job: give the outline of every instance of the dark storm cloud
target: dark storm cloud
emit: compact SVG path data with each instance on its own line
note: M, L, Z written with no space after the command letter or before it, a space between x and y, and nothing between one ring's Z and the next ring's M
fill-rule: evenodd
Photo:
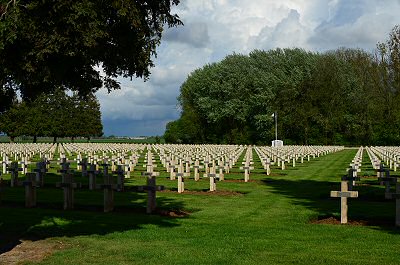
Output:
M209 43L210 39L208 33L208 28L206 23L200 22L189 23L184 25L183 27L171 28L165 31L163 39L166 41L186 43L196 48L200 48L204 47Z

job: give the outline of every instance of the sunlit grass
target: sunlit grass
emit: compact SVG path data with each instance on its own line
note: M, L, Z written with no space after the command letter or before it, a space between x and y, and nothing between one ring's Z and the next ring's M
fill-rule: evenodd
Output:
M6 240L27 238L42 239L57 239L69 244L69 248L56 252L41 264L400 264L398 252L400 245L399 230L394 227L394 202L383 200L383 189L378 185L355 187L360 193L360 198L349 200L349 219L372 221L370 226L313 224L309 221L320 217L340 216L340 199L329 198L329 191L340 189L340 177L345 174L348 166L357 150L345 150L341 152L317 158L303 164L297 163L295 168L288 166L284 172L274 165L268 177L254 154L255 167L248 183L236 181L243 178L243 172L236 169L225 175L226 181L217 182L217 191L226 191L219 195L208 192L209 182L207 178L196 182L192 177L185 180L185 187L189 192L177 194L177 180L169 181L169 174L160 168L161 173L157 180L157 185L164 185L169 192L157 192L157 202L160 209L188 212L188 216L175 218L156 214L145 215L146 194L133 192L115 193L116 208L114 213L102 213L102 191L76 190L76 211L62 211L62 191L51 186L60 179L56 174L48 176L49 185L38 189L38 209L23 209L24 195L22 188L6 188L3 197L3 205L0 209L0 242L5 245ZM127 187L145 184L145 178L139 175L145 169L138 166L131 179L127 181ZM382 225L372 222L377 219L386 221L393 225ZM85 179L76 177L78 181L85 183Z

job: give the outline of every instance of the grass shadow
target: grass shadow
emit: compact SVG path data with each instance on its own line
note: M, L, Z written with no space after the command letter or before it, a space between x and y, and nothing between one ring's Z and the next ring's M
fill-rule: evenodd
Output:
M108 213L103 213L103 191L76 191L75 196L74 210L62 210L62 191L58 189L46 189L38 190L38 206L34 208L24 208L24 188L3 188L3 197L0 206L0 254L9 251L24 240L34 241L54 237L72 237L86 235L103 235L118 232L141 229L150 224L162 227L175 227L180 225L177 218L188 217L184 209L184 203L171 198L157 196L157 209L154 214L146 214L146 193L128 192L121 192L115 193L115 211Z
M270 178L266 178L262 180L264 184L272 188L272 192L288 198L292 199L294 204L301 205L318 213L317 216L312 217L313 220L332 217L340 217L340 202L339 198L330 198L330 191L340 190L340 182L335 182L311 180L307 179L295 180ZM349 208L348 216L349 220L363 221L366 224L378 229L384 230L396 234L400 234L400 229L395 227L395 202L392 200L385 200L383 187L372 185L370 186L357 186L352 190L356 190L360 193L358 198L352 198L348 200Z

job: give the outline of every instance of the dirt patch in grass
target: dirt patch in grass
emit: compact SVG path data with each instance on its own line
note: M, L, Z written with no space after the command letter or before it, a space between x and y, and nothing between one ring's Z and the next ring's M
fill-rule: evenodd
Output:
M156 212L162 216L175 217L173 218L180 217L185 217L189 215L190 213L185 211L179 210L159 210Z
M219 196L242 196L245 194L243 193L234 191L220 190L214 191L212 192L207 190L199 191L186 191L186 190L180 194L196 195L200 195ZM164 191L160 191L160 193L179 193L175 190L162 190Z
M363 220L361 219L349 219L347 224L341 224L340 218L334 217L330 216L332 217L318 217L318 219L311 220L310 223L315 224L324 224L341 225L362 226L385 226L387 227L394 226L394 220L393 222L388 220L380 219Z
M362 176L359 178L370 179L377 179L377 176Z
M2 265L21 264L28 261L33 262L39 262L43 260L50 255L56 251L64 249L68 247L67 245L60 241L48 240L36 240L38 241L22 240L24 241L19 241L17 245L9 251L4 253L0 255L0 264Z
M247 183L244 180L240 179L226 179L222 182L233 183ZM257 183L261 183L261 181L252 179L251 179L249 180L248 181L248 182Z

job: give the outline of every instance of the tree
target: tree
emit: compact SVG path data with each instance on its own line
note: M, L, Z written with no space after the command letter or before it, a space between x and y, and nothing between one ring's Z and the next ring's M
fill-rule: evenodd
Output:
M38 136L48 136L53 137L53 141L56 142L58 137L70 137L73 139L76 137L85 137L89 140L92 136L101 136L103 127L101 121L100 105L94 94L90 94L84 97L75 94L69 97L62 89L58 89L49 94L43 94L37 97L34 101L28 102L19 102L13 105L11 108L0 115L0 131L6 132L13 142L15 137L24 135L27 136L33 136L33 142L36 142Z
M10 138L10 142L14 142L15 138L22 135L26 129L26 124L27 108L25 103L17 103L14 105L0 116L0 131L5 132Z
M156 47L160 42L164 25L171 27L183 24L177 15L171 14L171 6L179 4L179 0L135 0L130 1L118 0L113 1L93 0L72 1L68 0L0 0L0 84L0 89L5 87L20 91L24 99L33 99L43 92L48 93L60 88L79 92L80 95L86 95L104 86L110 91L121 87L116 80L116 76L149 78L149 67L153 66L152 56L156 56ZM99 73L101 68L104 76Z

